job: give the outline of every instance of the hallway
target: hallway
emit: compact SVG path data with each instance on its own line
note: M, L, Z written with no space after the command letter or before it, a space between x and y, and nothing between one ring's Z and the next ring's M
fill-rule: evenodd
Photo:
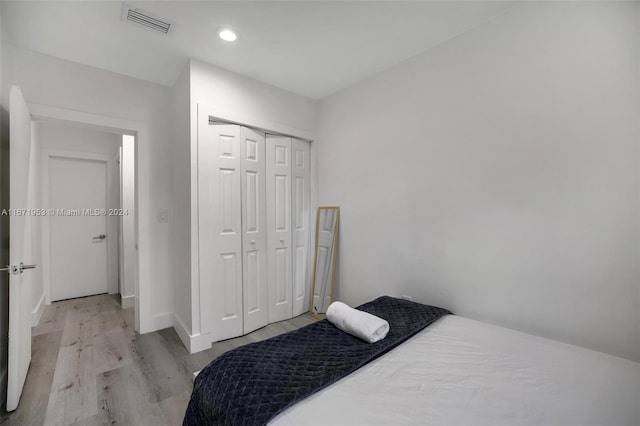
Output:
M216 357L233 348L289 331L313 322L312 318L306 314L283 322L272 324L245 336L216 343L208 350L190 355L172 328L137 336L134 329L134 309L121 309L118 299L106 294L52 303L47 307L39 324L32 329L32 360L19 407L14 413L4 413L0 419L10 425L180 425L191 392L193 372L200 370Z

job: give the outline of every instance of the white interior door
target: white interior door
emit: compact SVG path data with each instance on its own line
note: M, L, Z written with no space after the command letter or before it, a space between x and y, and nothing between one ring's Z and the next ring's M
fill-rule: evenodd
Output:
M266 135L266 141L267 201L267 240L268 257L269 323L291 318L293 314L292 305L292 264L291 197L291 138L271 135Z
M293 316L309 311L309 298L310 280L309 256L310 236L310 147L309 143L296 139L292 139L292 205L293 211L292 215L293 247L292 257L293 267Z
M208 112L200 110L198 123L199 247L200 299L201 333L211 333L212 342L243 335L242 269L241 169L240 127L236 125L210 124Z
M248 128L241 127L242 208L243 290L244 335L268 324L267 248L266 215L266 185L265 138L263 134Z
M15 214L10 217L9 254L10 267L9 286L9 307L8 366L7 411L14 411L18 405L31 359L31 290L30 281L24 278L24 274L28 274L29 270L22 271L21 263L29 263L32 250L28 230L27 215ZM20 89L14 85L10 91L10 209L23 209L33 207L28 205L29 196L28 191L29 186L31 143L31 119L29 111Z
M107 218L107 183L108 163L104 161L80 158L49 156L49 207L56 209L57 213L50 217L50 263L51 297L53 301L104 293L108 293L107 258Z

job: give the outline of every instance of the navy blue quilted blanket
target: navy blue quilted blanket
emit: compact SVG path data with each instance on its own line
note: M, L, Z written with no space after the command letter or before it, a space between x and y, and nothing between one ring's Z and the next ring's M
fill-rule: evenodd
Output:
M183 422L183 426L208 425L263 425L288 407L347 375L399 345L442 316L451 313L445 309L390 297L384 296L356 308L387 320L390 325L389 333L385 338L373 344L367 343L340 330L326 320L319 321L288 333L231 350L212 361L196 378L192 395Z

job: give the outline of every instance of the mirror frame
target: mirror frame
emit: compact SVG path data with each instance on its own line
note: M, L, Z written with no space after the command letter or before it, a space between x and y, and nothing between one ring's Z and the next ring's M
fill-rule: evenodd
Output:
M314 297L316 285L316 278L319 237L320 217L320 212L323 210L336 210L336 221L333 238L333 248L331 256L331 266L330 289L329 301L333 301L335 278L335 269L337 254L338 237L340 220L340 206L320 206L317 208L316 215L315 250L314 257L312 283L310 297L309 314L316 319L325 319L325 313L314 313Z

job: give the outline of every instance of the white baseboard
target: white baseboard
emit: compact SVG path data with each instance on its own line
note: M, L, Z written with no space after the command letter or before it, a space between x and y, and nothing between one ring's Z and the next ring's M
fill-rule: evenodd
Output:
M189 349L191 354L199 352L206 350L210 348L213 342L212 338L210 334L198 334L191 337L191 343Z
M6 368L1 372L0 373L0 406L4 406L5 409L6 407L6 400L7 378L7 370Z
M173 325L173 316L174 318L173 312L166 312L164 313L156 314L152 316L151 321L151 331L156 331L172 327Z
M34 327L38 324L44 311L45 305L46 307L45 298L45 294L43 293L38 303L34 309L31 314L31 326Z
M191 335L190 331L186 326L182 320L178 315L174 313L174 318L173 327L178 335L178 336L186 348L189 349L191 345Z
M179 316L174 314L174 322L173 326L180 339L191 354L205 350L210 348L212 343L211 337L208 333L204 335L200 334L192 335L191 334L186 326Z
M134 308L135 306L135 296L133 295L131 296L121 296L121 305L122 309Z

